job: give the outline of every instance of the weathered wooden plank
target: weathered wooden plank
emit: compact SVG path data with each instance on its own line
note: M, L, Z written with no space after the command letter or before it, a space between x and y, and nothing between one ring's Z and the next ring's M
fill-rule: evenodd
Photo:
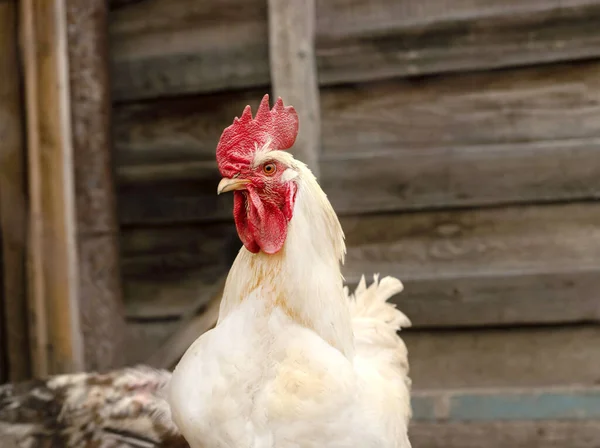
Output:
M437 150L391 151L387 154L369 155L348 158L341 154L322 161L322 186L330 198L336 210L343 214L455 207L500 205L539 202L553 202L600 198L600 139L589 140L522 143L476 147L444 148Z
M318 163L321 139L320 130L320 108L315 53L315 44L316 0L307 0L300 2L293 0L268 0L269 24L269 43L270 71L274 96L285 98L285 103L294 105L298 114L301 125L298 136L292 150L295 156L304 161L317 177L319 173Z
M199 268L194 271L189 269L183 273L175 274L163 274L155 267L151 267L149 259L147 263L148 277L142 278L124 277L124 294L126 306L126 315L133 319L178 319L191 304L200 297L206 297L202 294L211 286L211 280L220 275L227 273L227 267L217 269ZM138 264L138 269L143 269ZM169 257L163 257L163 261Z
M27 322L27 296L25 286L26 235L27 223L26 217L27 205L25 194L26 181L24 132L25 126L22 101L18 54L18 35L17 31L18 11L16 2L11 1L0 3L0 80L0 139L2 143L0 147L0 217L2 233L3 303L3 326L5 358L8 364L4 381L22 381L30 377L31 373L29 351L29 330Z
M215 164L211 164L209 171L200 168L197 172L198 178L182 181L178 180L149 182L145 180L141 183L131 184L127 181L123 182L123 169L118 174L122 182L117 186L119 219L122 225L139 227L150 224L184 224L229 219L232 215L232 207L233 201L231 196L223 197L216 195L216 186L221 178Z
M269 79L267 12L266 0L228 0L213 2L192 0L160 1L139 2L114 10L110 19L113 95L116 100L127 100L160 96L177 92L181 94L220 89L227 87L244 87L248 85L266 85ZM162 64L172 65L170 69Z
M474 276L497 275L501 272L510 275L592 270L598 268L597 262L600 255L600 231L597 227L600 217L600 202L590 202L565 205L537 206L398 214L387 214L345 218L342 222L349 247L346 272L347 278L356 278L367 269L384 274L396 274L402 277L416 279L447 278L465 275Z
M592 386L590 387L571 387L514 389L508 388L444 390L429 391L423 390L415 391L412 397L413 419L417 421L446 421L453 422L468 421L472 422L493 421L572 420L600 420L600 388Z
M459 71L484 70L590 58L598 55L594 48L600 39L595 33L600 4L594 0L578 0L565 3L558 0L499 1L495 0L461 0L450 3L444 0L397 2L390 0L373 0L357 2L350 0L321 0L319 4L319 69L325 84Z
M564 327L538 327L499 329L475 329L468 331L441 330L437 331L404 331L400 333L408 348L411 376L415 390L426 389L491 388L509 387L520 388L584 385L589 386L596 384L600 378L600 371L595 361L600 354L600 327L596 325Z
M158 368L173 369L187 350L194 342L198 337L214 327L218 321L220 306L226 279L226 275L222 275L212 286L203 292L205 297L199 298L184 312L179 322L179 326L159 348L146 360L146 364Z
M215 152L217 143L224 128L230 125L235 117L240 115L246 105L250 105L255 112L267 89L258 90L176 98L155 101L118 105L114 107L113 122L116 150L116 166L148 166L152 167L183 161L215 161Z
M108 7L106 0L66 0L67 28L70 87L70 103L72 127L74 183L77 221L77 240L79 260L79 290L81 321L84 344L86 369L103 371L123 365L124 361L122 346L125 340L125 324L119 261L118 231L111 153L110 115L111 107L109 76L107 21Z
M451 423L437 422L433 423L413 422L410 427L409 434L412 445L421 448L540 448L597 448L600 435L600 420L553 421L522 421L473 423L469 422Z
M139 229L123 229L121 243L123 256L122 268L128 317L139 319L159 319L180 317L185 311L201 297L210 298L206 294L206 289L212 289L216 278L226 274L241 246L233 225L222 226L194 226L174 228Z
M327 89L322 96L324 152L329 155L372 152L377 153L400 149L417 151L466 147L475 148L486 145L505 145L518 143L551 142L559 140L578 140L598 137L599 125L592 119L599 109L600 85L598 78L600 66L596 61L568 63L481 73L458 74L441 77L422 78L417 80L394 80Z
M512 447L584 447L588 448L595 447L600 436L600 391L597 386L586 387L517 389L501 388L490 390L472 389L428 391L415 389L412 396L413 416L409 433L414 446L427 447Z
M493 0L447 2L443 0L425 0L417 2L399 2L392 0L367 0L360 2L349 0L319 0L317 4L317 66L321 85L454 71L476 70L589 58L600 55L600 36L597 25L600 14L600 4L595 0L560 1L532 0L526 2ZM139 2L116 9L110 18L113 52L114 95L118 101L247 87L269 85L269 66L267 4L266 0L241 0L211 1L180 0L176 3L166 0Z
M21 25L25 78L29 174L30 222L30 262L28 266L33 331L32 344L33 374L38 376L84 369L84 353L81 332L78 292L77 256L75 200L73 188L73 155L70 107L66 11L65 0L53 0L42 2L23 0L20 4L22 21Z
M127 365L134 365L144 363L155 351L162 344L168 339L169 335L175 331L179 324L178 320L164 320L159 322L133 321L127 322L127 343L123 348Z
M383 154L396 150L418 150L468 147L475 148L485 145L504 145L519 143L597 138L600 126L595 119L599 106L600 86L600 63L591 61L482 73L464 74L415 80L397 80L323 89L321 94L323 149L328 156L355 153ZM115 134L119 150L119 162L133 164L138 161L174 162L180 160L214 160L214 149L222 130L249 103L255 111L266 89L166 99L150 102L117 105L114 118Z
M411 319L416 328L600 321L600 229L600 203L583 203L568 205L514 207L510 208L346 217L341 220L349 243L344 273L348 282L354 285L363 273L369 277L374 273L399 277L405 284L405 290L393 300ZM196 226L140 230L130 229L123 233L124 274L126 279L128 308L132 316L144 312L156 317L162 315L173 316L195 297L204 280L226 270L240 243L232 237L232 223ZM145 305L151 293L155 296L151 313Z
M574 266L572 270L557 270L540 273L515 272L499 274L477 274L473 276L451 276L444 279L444 271L440 272L439 277L416 279L408 277L404 282L405 292L393 299L413 320L416 326L422 328L490 325L532 324L552 324L558 322L598 322L600 318L597 269L580 269Z
M320 166L323 175L322 186L340 214L456 206L468 206L592 198L600 196L600 127L597 115L600 108L600 63L586 63L424 80L417 82L394 81L349 88L327 89L321 93L323 148ZM121 220L125 224L167 223L230 218L229 198L218 198L213 192L219 178L214 163L214 150L221 131L248 104L256 107L264 91L251 91L124 106L117 109L115 120L121 203Z

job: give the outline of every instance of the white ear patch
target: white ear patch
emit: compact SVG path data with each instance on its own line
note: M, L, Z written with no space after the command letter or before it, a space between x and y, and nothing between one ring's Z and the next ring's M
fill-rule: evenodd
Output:
M284 182L290 181L298 176L298 172L290 168L289 168L285 170L281 177L281 180Z

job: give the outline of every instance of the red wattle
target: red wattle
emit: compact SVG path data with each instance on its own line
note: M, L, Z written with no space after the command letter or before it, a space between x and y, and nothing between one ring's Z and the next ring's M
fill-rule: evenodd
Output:
M291 219L295 194L295 187L287 193L282 211L274 202L262 199L253 187L243 192L239 191L234 192L234 216L239 237L248 251L256 253L260 250L268 254L275 254L283 247L287 234L287 227L289 219Z
M253 236L253 233L250 229L250 225L246 208L246 203L245 192L235 191L234 194L234 220L236 225L236 229L240 238L246 249L252 253L258 253L260 249Z

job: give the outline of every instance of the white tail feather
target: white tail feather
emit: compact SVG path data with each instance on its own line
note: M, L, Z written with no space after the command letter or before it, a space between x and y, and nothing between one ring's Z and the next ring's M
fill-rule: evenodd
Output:
M402 327L410 327L411 323L407 316L396 308L395 304L389 303L389 299L403 290L402 282L396 278L387 276L380 280L376 273L372 283L368 288L363 274L354 294L348 296L348 289L344 288L349 300L355 344L358 355L373 358L378 358L383 364L391 362L403 375L408 375L408 356L406 346L397 333Z
M362 276L354 294L349 295L347 286L344 289L350 301L350 308L353 321L357 319L376 319L393 327L395 332L404 327L411 327L411 322L401 311L397 310L395 304L389 303L389 299L403 290L403 284L396 278L387 276L379 281L379 275L375 273L373 282L367 289L364 275Z
M374 275L374 282L368 288L363 275L354 293L350 295L345 287L350 306L356 351L356 356L365 361L376 369L381 377L388 385L388 391L397 397L401 397L400 414L406 425L411 416L410 399L411 381L409 377L409 368L407 348L397 333L402 327L410 327L411 323L407 316L396 308L395 304L387 302L391 297L403 290L403 286L399 279L391 277L385 277L379 281L379 275ZM398 437L406 437L406 426L400 429ZM406 440L405 445L398 445L410 447L410 443Z

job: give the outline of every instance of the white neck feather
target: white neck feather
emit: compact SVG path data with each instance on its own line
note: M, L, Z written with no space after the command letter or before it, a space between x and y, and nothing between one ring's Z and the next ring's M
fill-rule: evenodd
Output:
M220 310L219 322L253 291L261 287L261 296L275 307L279 307L297 323L313 330L329 343L350 358L354 352L350 313L344 290L340 266L345 254L344 234L336 214L325 194L308 168L301 162L293 160L293 169L300 174L296 178L298 188L293 217L289 224L286 241L281 251L271 256L261 252L253 254L242 247L229 273Z

